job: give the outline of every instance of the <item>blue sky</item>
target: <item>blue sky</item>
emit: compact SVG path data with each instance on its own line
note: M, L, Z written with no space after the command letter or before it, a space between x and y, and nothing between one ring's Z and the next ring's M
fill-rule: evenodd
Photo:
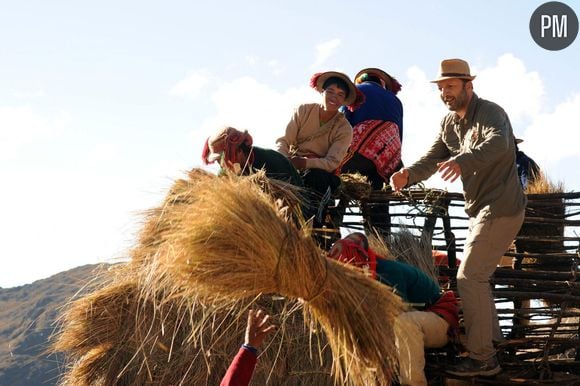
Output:
M441 58L460 57L469 61L476 77L474 87L479 96L500 103L509 114L517 136L526 139L521 148L542 166L553 180L563 181L567 190L580 191L578 116L580 109L580 38L563 51L547 51L536 45L529 33L529 18L542 1L489 1L473 4L463 1L222 1L204 2L182 1L34 1L0 2L0 225L1 287L21 285L82 264L107 261L125 257L141 224L140 211L159 204L171 182L190 168L199 166L202 141L223 123L250 130L257 145L272 147L276 137L282 133L294 107L318 97L307 85L311 74L323 70L338 70L353 75L364 67L381 67L402 82L405 113L404 160L409 164L423 153L436 134L440 120L446 111L430 81L435 75ZM580 15L580 2L565 1L576 13ZM429 181L429 186L446 187L436 176ZM459 191L461 186L451 185L448 190Z

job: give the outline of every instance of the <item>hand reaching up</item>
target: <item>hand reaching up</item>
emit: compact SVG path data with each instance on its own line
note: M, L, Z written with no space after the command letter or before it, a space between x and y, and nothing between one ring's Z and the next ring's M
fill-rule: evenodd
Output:
M261 310L250 310L249 312L247 325L245 333L245 339L244 344L257 348L261 345L267 336L278 327L271 323L270 316Z

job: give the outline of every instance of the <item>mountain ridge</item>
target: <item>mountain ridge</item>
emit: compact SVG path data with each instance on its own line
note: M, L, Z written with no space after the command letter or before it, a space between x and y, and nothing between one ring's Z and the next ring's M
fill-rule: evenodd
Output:
M77 267L25 285L7 288L0 288L0 386L56 386L64 370L64 357L60 354L53 354L48 352L51 338L58 329L58 318L64 306L77 295L82 292L99 277L98 271L107 270L110 264L91 264Z

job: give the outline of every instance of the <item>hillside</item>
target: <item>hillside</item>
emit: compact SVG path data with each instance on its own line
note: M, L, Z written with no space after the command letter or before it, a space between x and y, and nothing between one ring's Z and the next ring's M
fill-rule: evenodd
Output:
M4 289L0 288L0 386L33 386L56 385L62 369L62 360L58 356L45 353L50 338L56 327L55 321L63 305L92 279L96 270L106 268L106 265L84 265L23 286Z

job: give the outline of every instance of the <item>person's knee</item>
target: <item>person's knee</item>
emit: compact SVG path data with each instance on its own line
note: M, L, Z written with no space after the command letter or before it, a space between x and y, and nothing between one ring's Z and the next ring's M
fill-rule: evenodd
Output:
M457 285L460 286L468 284L482 284L489 283L490 276L482 272L472 272L458 271L456 278L457 280Z

